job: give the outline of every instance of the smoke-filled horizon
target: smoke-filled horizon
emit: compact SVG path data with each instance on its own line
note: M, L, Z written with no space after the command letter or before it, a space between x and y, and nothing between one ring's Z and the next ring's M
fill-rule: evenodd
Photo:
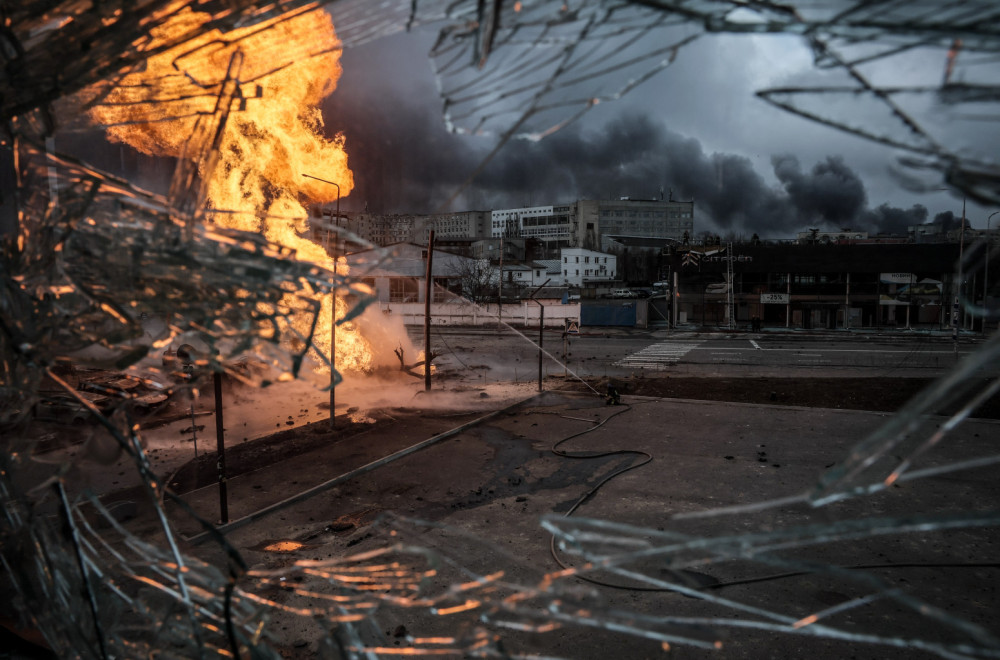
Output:
M555 204L581 199L658 198L695 201L697 234L706 230L777 238L810 228L833 230L846 228L873 233L905 234L907 226L929 223L932 214L920 203L904 209L885 203L872 206L863 180L841 156L833 154L809 165L788 153L776 153L770 157L770 172L778 184L769 183L750 158L735 153L707 153L698 139L677 133L648 115L632 112L620 115L596 129L574 124L539 142L511 141L493 158L449 208L441 207L480 165L493 140L448 135L434 111L420 108L386 97L378 101L335 94L324 104L328 131L343 133L356 187L343 208L383 213L429 213L441 210L477 210ZM948 212L935 214L933 221L956 227L961 220Z

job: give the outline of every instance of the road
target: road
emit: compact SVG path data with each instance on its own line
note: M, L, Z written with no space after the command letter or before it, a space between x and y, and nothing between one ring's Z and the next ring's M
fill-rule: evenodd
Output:
M565 340L560 332L546 332L543 345L547 353L543 361L544 376L574 373L582 377L622 377L638 373L716 376L872 376L935 377L953 368L958 361L974 353L982 340L963 338L957 349L949 340L922 336L848 336L837 338L760 333L737 335L663 331L610 331L605 334L597 328ZM433 350L442 354L438 365L478 371L484 380L537 380L538 371L537 330L486 331L479 329L435 329L431 331Z

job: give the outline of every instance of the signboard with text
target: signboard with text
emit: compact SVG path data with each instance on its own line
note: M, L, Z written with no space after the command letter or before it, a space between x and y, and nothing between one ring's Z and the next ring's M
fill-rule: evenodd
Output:
M911 273L880 273L880 282L885 283L908 284L916 281L915 275Z
M760 302L763 304L788 304L789 300L789 294L785 293L760 293Z

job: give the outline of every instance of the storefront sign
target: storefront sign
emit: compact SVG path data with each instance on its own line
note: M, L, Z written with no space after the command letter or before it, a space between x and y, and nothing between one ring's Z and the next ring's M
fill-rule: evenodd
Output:
M789 300L789 294L785 293L761 293L760 302L763 304L788 304Z
M908 284L917 281L915 275L911 273L880 273L880 282L885 283Z

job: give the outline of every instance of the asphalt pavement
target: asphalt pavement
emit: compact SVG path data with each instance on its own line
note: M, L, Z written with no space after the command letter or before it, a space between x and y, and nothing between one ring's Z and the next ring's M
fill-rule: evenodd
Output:
M996 653L995 637L974 638L970 631L1000 635L996 527L914 523L918 515L965 517L997 501L1000 487L989 466L935 474L941 467L995 453L998 422L970 420L924 453L915 452L909 471L926 470L924 479L900 479L866 497L849 497L818 508L804 496L851 458L853 448L893 418L877 413L625 397L626 406L608 406L598 397L545 392L375 469L351 476L353 470L458 426L440 411L343 442L333 442L289 460L269 464L230 483L230 500L243 502L239 517L313 488L316 494L227 532L227 537L253 567L287 572L304 593L333 594L332 582L302 572L310 561L335 561L403 543L421 548L420 557L438 557L441 580L448 566L463 566L462 581L492 585L481 590L468 586L467 606L442 620L431 608L380 606L375 619L386 636L371 643L400 647L451 634L459 640L483 624L503 637L506 652L570 658L660 657L667 647L686 658L929 658L936 645L984 644ZM541 525L547 515L570 544L556 554L576 567L611 552L637 552L618 572L588 571L588 575L629 588L601 587L562 573L549 552L550 533ZM315 657L320 635L313 622L291 610L274 612L268 626L286 657ZM847 486L860 488L882 482L900 460L943 422L934 417L887 453L870 450L874 465ZM209 521L218 519L217 492L206 487L183 498ZM572 506L613 472L639 462L645 453L653 460L602 485L566 520ZM702 512L771 501L775 506L718 516L684 518ZM677 578L695 592L687 596L648 588ZM278 602L301 609L308 601L289 592L270 594ZM224 559L210 543L189 548L212 562ZM179 511L170 514L185 534L197 529ZM537 609L517 606L516 593L531 594ZM301 544L290 552L268 551L284 540ZM579 517L601 520L614 527L588 528ZM984 629L955 627L952 614ZM591 551L584 559L571 555L575 543ZM395 519L389 514L427 521L428 525ZM426 586L435 593L448 585Z

